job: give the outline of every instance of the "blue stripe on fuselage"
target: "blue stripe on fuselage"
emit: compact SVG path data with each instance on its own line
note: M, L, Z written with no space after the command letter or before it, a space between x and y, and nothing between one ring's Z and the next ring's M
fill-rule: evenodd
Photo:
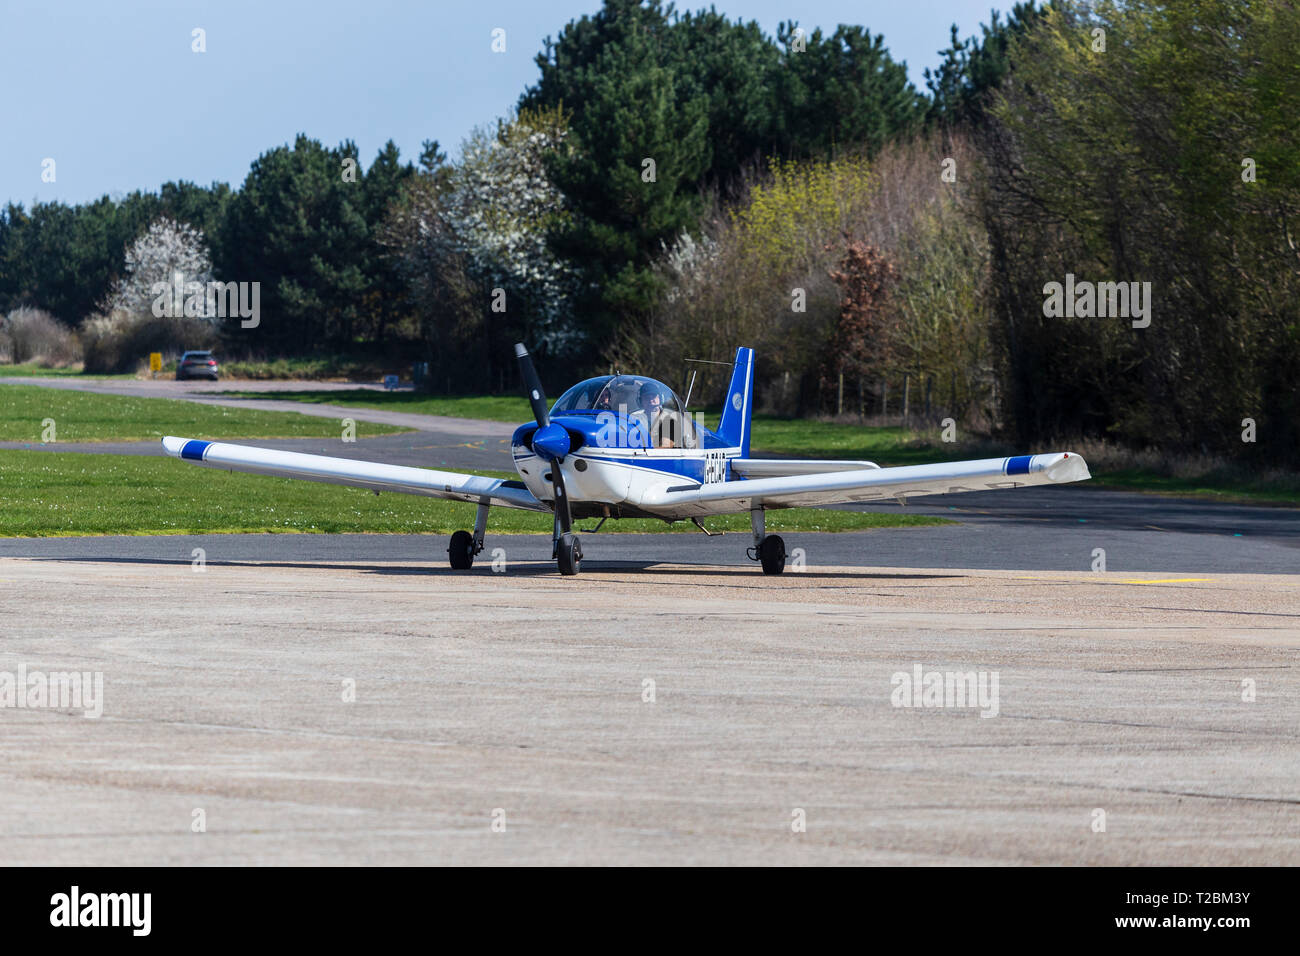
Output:
M198 440L191 440L186 442L181 451L181 458L198 461L202 461L205 452L212 443Z
M1005 474L1009 476L1016 475L1025 475L1029 474L1030 464L1033 456L1016 456L1008 459Z
M583 453L580 457L593 461L605 462L671 474L702 482L704 475L705 461L700 457L666 458L652 458L644 456L631 457L615 456L598 456Z
M647 438L644 426L639 424L634 425L630 418L608 411L585 410L565 412L552 418L552 422L584 436L582 447L591 448L643 449L647 447ZM716 433L701 425L698 429L699 447L700 451L734 447ZM538 426L535 422L519 424L512 436L512 446L522 445L526 436L536 431Z

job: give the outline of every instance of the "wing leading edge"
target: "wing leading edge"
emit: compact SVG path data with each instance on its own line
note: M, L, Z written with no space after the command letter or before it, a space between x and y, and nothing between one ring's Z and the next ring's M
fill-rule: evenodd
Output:
M549 512L550 508L535 498L521 482L420 468L385 464L217 442L210 442L170 436L162 438L163 449L172 457L229 470L272 475L468 502L482 502L525 510Z
M658 504L692 506L701 514L758 507L779 507L820 506L916 496L1046 485L1085 480L1091 477L1084 459L1073 453L1051 453L1038 455L886 468L876 468L730 481L669 489Z

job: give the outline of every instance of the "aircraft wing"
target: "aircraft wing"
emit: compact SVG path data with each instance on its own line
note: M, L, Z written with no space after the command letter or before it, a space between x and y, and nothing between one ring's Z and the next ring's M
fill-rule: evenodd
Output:
M266 474L387 491L508 507L550 513L550 507L536 499L521 482L420 468L369 462L217 442L212 442L169 436L162 439L164 450L172 457L227 470Z
M1090 475L1085 461L1075 453L1052 453L1039 455L884 468L873 468L737 480L672 488L663 494L663 504L695 505L698 514L717 513L754 508L810 507L927 495L1056 484L1089 479Z

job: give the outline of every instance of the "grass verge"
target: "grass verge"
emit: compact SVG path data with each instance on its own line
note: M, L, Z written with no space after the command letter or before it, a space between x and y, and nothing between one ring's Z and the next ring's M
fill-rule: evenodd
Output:
M337 420L293 413L222 407L172 399L138 398L24 385L0 385L0 441L42 442L47 433L47 420L53 420L54 438L59 442L156 440L167 434L198 438L339 437L341 426ZM394 426L356 422L357 437L408 431Z
M131 374L85 374L80 363L70 366L58 368L48 368L32 363L14 364L0 364L0 378L7 377L51 377L84 379L90 381L108 379L130 379L136 377Z
M1099 487L1145 493L1209 499L1248 504L1300 505L1300 477L1282 474L1268 474L1252 475L1234 470L1213 472L1193 477L1155 474L1142 470L1108 470L1098 474L1094 466L1094 481L1088 483Z
M522 423L532 419L532 413L526 399L522 396L506 395L439 396L409 391L381 391L359 389L328 391L237 391L225 393L231 397L295 401L312 404L326 404L410 413L514 423Z

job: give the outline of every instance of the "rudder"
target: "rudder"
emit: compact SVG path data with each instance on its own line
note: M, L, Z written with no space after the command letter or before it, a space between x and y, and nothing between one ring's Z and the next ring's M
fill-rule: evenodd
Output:
M717 434L729 445L740 447L740 457L749 456L753 391L753 350L746 347L739 347L736 354L733 375L725 397L723 410Z

